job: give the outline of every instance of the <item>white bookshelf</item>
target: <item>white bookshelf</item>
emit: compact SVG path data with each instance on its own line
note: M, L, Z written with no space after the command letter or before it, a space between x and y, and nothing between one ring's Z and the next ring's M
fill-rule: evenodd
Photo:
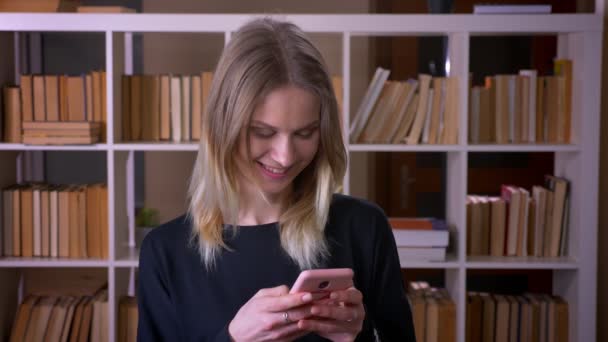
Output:
M446 220L456 228L454 252L445 262L433 263L401 261L403 268L442 269L445 273L445 283L457 306L457 341L465 342L467 271L478 269L540 269L553 271L553 291L567 300L570 307L570 341L594 341L596 337L596 311L597 217L600 104L600 77L603 16L594 14L517 15L282 15L277 18L292 21L308 32L338 34L342 40L342 64L345 128L349 127L351 73L351 39L362 36L443 35L448 36L451 75L460 76L459 140L457 145L371 145L347 144L349 152L446 152ZM249 19L252 15L192 14L26 14L1 13L0 18L0 42L10 41L21 32L100 32L105 34L105 66L107 73L107 143L88 146L28 146L20 144L0 144L0 187L19 181L22 169L19 155L26 151L104 151L107 159L107 178L109 198L109 260L80 260L37 258L0 258L0 278L12 280L4 284L23 284L15 276L15 269L35 267L73 267L106 268L109 288L109 339L115 340L118 298L125 294L134 294L134 276L138 263L138 251L134 244L134 151L197 151L198 143L120 143L120 75L132 72L130 44L132 32L219 33L229 40L230 34ZM558 35L558 56L574 59L573 116L573 143L567 145L531 144L521 145L470 145L467 140L468 81L463 76L469 75L469 41L473 35ZM555 152L554 172L571 180L569 255L563 258L466 257L466 208L468 155L476 152ZM2 46L0 62L0 83L16 82L19 54ZM5 294L16 305L22 295L22 288L16 290L9 285L0 285ZM345 192L350 193L351 174L349 169L345 181ZM0 310L15 310L9 305Z

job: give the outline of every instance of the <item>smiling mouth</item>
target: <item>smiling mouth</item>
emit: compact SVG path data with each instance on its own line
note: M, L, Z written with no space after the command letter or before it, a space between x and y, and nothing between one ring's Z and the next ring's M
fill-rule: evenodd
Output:
M257 163L266 171L274 175L278 176L282 176L286 175L289 168L274 168L264 164L260 162Z

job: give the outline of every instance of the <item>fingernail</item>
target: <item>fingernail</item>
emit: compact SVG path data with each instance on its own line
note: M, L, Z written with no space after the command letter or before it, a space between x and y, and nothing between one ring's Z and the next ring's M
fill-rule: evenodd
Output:
M330 298L333 299L337 299L338 297L339 296L335 293L331 293Z
M302 301L304 302L308 302L312 300L312 294L308 293L302 296Z
M313 307L315 306L311 307L311 314L315 315L320 313L320 309L317 307Z

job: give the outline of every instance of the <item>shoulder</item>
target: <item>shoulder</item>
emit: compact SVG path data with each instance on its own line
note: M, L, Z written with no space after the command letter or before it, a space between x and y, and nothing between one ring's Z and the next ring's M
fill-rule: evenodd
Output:
M351 217L355 219L366 219L372 218L376 219L385 217L385 213L377 204L363 199L341 194L333 194L332 203L330 209L330 216L339 217Z
M143 257L146 252L156 254L163 254L167 257L167 254L172 254L179 250L183 250L187 244L189 239L191 228L190 221L186 215L181 215L155 228L148 233L142 242L141 251L141 257Z

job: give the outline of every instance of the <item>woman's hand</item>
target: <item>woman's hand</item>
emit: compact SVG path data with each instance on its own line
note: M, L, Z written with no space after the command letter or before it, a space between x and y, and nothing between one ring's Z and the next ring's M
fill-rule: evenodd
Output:
M309 333L309 331L304 331L298 326L298 322L311 316L311 305L312 297L310 293L289 294L289 288L284 285L273 288L261 289L246 303L241 307L229 325L228 331L233 341L239 342L244 341L290 341Z
M330 305L326 304L316 304L310 309L313 317L302 319L298 324L301 329L306 331L313 332L323 337L335 342L347 342L354 341L361 330L365 316L365 312L362 301L362 295L360 291L353 287L346 290L332 292L330 296L330 300L337 304Z

